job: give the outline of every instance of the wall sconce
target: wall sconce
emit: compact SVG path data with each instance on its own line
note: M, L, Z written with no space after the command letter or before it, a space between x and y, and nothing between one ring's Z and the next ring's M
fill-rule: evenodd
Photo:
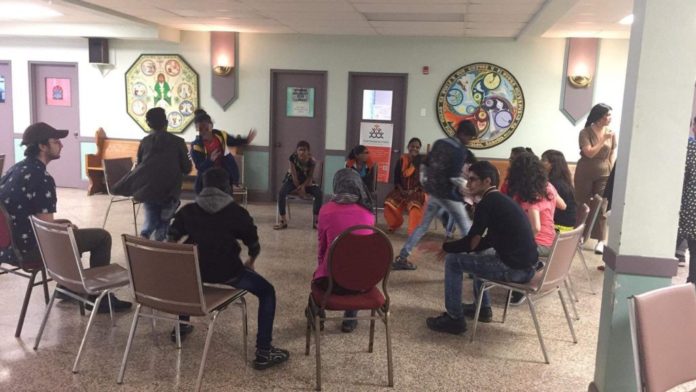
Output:
M230 74L232 72L233 68L232 66L225 66L219 65L213 67L213 71L215 75L220 76L226 76Z
M210 47L210 68L212 69L211 78L211 97L225 110L236 100L238 93L238 77L239 69L238 36L238 32L220 32L212 31L210 35L211 46Z
M585 88L589 86L592 80L592 76L589 71L587 67L584 63L579 63L575 65L575 66L573 71L569 72L568 79L571 85L577 88Z

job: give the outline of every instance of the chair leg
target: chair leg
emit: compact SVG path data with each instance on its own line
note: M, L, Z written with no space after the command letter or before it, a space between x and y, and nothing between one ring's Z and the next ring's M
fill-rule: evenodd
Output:
M177 349L181 349L182 348L181 341L181 335L180 328L181 324L178 320L175 324L176 347Z
M386 335L387 354L388 376L388 387L394 387L393 363L392 350L391 333L389 323L389 312L385 310L384 315L384 319Z
M573 340L573 343L577 343L577 338L574 329L573 325L572 320L568 311L568 309L563 296L561 288L559 286L558 291L558 293L564 312Z
M470 339L470 343L472 343L475 337L478 321L480 311L482 304L482 298L484 293L487 289L488 282L484 282L482 286L477 299L477 303L476 310L473 322L474 322L472 333Z
M46 323L54 302L57 290L58 289L54 289L54 291L50 299L43 318L38 334L36 338L34 347L32 348L37 351Z
M111 295L108 295L108 293L106 297L107 297L109 308L110 318L112 326L112 327L116 325L115 324L113 312L113 308L112 304Z
M102 229L104 229L109 215L110 209L113 203L113 199L111 199L107 208L106 214L105 215L102 226Z
M244 362L247 363L248 357L248 348L247 344L248 338L248 321L246 301L244 297L241 297L240 299L243 317L243 338Z
M72 371L73 373L77 373L79 364L84 347L90 330L96 315L98 312L99 307L102 300L105 295L108 295L108 290L105 290L98 296L94 303L89 319L82 341L78 350L77 356L74 363Z
M372 308L371 313L370 328L369 341L368 352L371 353L373 352L374 339L375 321L375 310L373 309Z
M139 318L139 314L141 310L141 304L138 304L135 311L128 338L127 343L122 361L120 370L117 379L117 384L122 384L125 372L127 362L132 344L134 336L137 326Z
M508 313L509 306L511 299L512 293L513 291L512 290L508 290L508 293L504 309L501 323L505 323L506 319L507 311Z
M537 317L535 307L531 299L527 294L525 294L529 307L536 330L537 334L545 360L545 363L549 364L550 363L546 349L543 339L541 331Z
M565 280L564 281L564 285L568 294L569 298L569 301L573 310L574 315L576 320L579 320L579 315L576 308L575 302L571 293L571 288L567 279Z
M20 337L23 326L24 321L30 298L33 290L34 284L38 270L36 270L31 273L25 294L22 307L20 313L20 315L16 329L15 336L16 338Z
M207 357L211 339L212 339L215 322L218 315L220 311L215 311L212 316L212 320L210 322L208 326L208 330L204 347L202 359L197 380L195 389L197 392L201 390L202 378L204 373L205 365Z
M592 294L596 294L593 283L588 266L585 258L580 245L579 244L577 251L583 264L588 282L589 287Z
M308 304L305 312L306 318L306 336L305 355L307 356L309 355L310 347L310 340L311 336L312 322L313 314L312 314L310 305Z
M318 315L314 315L314 330L315 342L316 358L315 356L316 362L316 390L319 391L321 390L321 364L320 341L320 318Z
M577 294L575 290L575 285L570 274L567 275L568 286L570 291L569 292L570 297L571 295L571 300L574 302L579 302L579 300Z
M133 215L134 221L134 231L135 229L134 235L137 236L138 236L137 222L137 214L136 207L135 203L132 202Z
M45 303L48 304L49 300L49 296L48 283L47 274L44 267L41 268L42 280L41 284L42 283L44 295Z

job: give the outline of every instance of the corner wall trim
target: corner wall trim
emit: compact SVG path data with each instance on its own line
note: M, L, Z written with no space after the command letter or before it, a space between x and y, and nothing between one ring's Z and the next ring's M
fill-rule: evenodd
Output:
M605 246L603 259L606 263L608 267L615 271L616 273L660 277L672 277L677 275L678 269L678 261L672 257L665 258L657 257L647 257L635 255L618 255L610 246Z

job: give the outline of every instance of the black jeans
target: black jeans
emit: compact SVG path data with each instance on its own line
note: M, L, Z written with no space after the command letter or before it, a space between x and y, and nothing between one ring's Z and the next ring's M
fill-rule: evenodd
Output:
M248 291L259 299L258 316L258 326L256 346L258 350L267 350L271 348L272 335L275 312L276 302L275 291L273 285L255 271L245 268L238 276L224 283L239 289L243 289ZM178 318L185 321L189 321L189 316L182 315Z
M278 210L280 215L283 216L286 214L286 197L296 188L292 180L284 181L280 189L278 196ZM305 186L305 192L310 195L314 197L313 206L313 215L318 215L320 209L322 204L323 199L323 195L321 190L318 185Z
M696 239L687 239L688 246L690 254L689 266L689 270L687 278L687 282L692 283L696 283L696 255L696 243Z

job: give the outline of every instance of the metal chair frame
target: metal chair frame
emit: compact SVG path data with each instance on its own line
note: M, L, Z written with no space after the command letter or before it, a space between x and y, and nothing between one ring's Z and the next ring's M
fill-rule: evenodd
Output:
M106 213L103 220L102 229L104 229L109 215L112 204L115 203L125 201L130 201L132 204L134 223L134 231L135 235L138 235L137 218L141 204L130 196L113 195L110 189L109 172L108 168L109 162L129 160L132 167L132 158L129 157L125 158L103 159L102 163L104 170L104 180L107 192L110 197L109 205L108 205ZM114 184L120 180L120 179L112 179Z
M232 193L233 197L238 195L242 196L244 208L247 208L248 202L248 189L245 183L244 166L245 160L244 155L240 154L233 155L238 167L240 175L240 183L237 185L233 185L232 189Z

